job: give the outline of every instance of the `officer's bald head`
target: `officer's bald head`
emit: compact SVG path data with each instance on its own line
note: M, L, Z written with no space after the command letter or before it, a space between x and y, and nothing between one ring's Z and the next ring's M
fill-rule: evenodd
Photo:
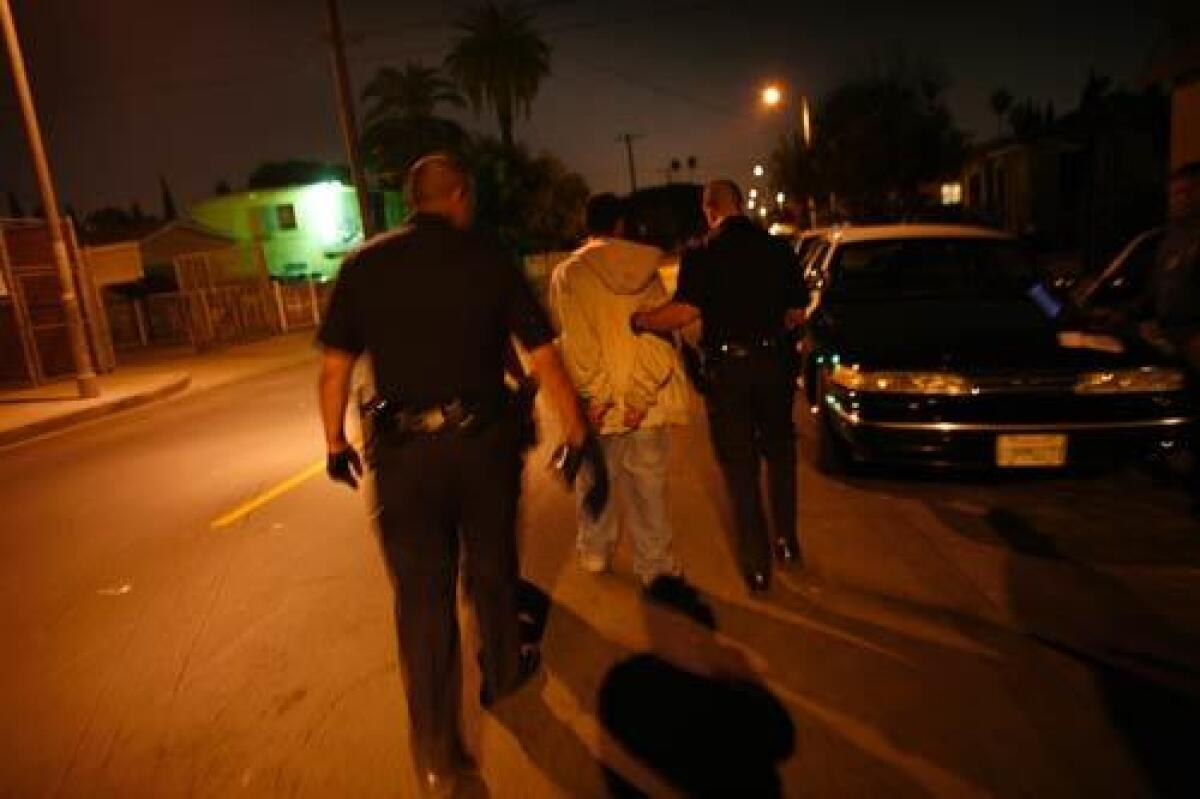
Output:
M409 170L407 182L407 192L411 205L417 212L444 216L459 227L468 227L471 222L471 201L470 183L465 170L453 157L442 153L436 153L420 158Z
M738 215L742 213L743 196L741 190L734 181L727 179L720 179L709 182L704 189L703 202L703 209L710 226L714 227L727 217Z

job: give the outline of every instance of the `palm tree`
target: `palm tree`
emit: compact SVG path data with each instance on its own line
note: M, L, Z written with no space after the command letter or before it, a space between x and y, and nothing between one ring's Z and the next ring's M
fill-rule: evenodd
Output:
M379 70L364 89L363 97L367 102L362 138L363 150L372 169L386 179L403 174L414 160L434 150L459 150L465 141L466 133L456 121L436 116L440 106L463 108L466 103L454 84L434 68L410 61L400 70L388 67Z
M371 80L363 91L363 98L370 103L365 114L365 120L368 125L372 122L387 117L406 119L433 117L439 105L448 105L458 108L465 108L465 101L453 83L441 75L438 69L410 60L400 71L390 67L380 69Z
M500 4L489 0L460 19L456 26L462 35L444 61L446 68L458 83L477 114L490 109L496 114L502 144L513 147L513 127L516 114L521 111L527 119L542 81L550 74L550 47L533 26L533 16L519 3Z
M699 163L695 155L687 157L686 164L689 171L689 182L694 183L695 181L695 174L698 164Z
M1014 97L1009 91L1003 88L999 88L992 92L989 98L989 104L990 108L997 118L997 136L1003 135L1003 127L1005 119L1014 102Z

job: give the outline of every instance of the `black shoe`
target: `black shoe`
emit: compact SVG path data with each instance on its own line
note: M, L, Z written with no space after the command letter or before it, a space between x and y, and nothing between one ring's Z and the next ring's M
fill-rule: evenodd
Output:
M485 709L493 706L496 701L517 692L534 678L538 673L541 663L540 648L532 646L522 648L519 659L518 675L512 686L502 692L499 696L495 695L485 682L480 691L480 703Z
M775 558L778 563L786 565L793 565L799 563L801 559L798 543L786 540L781 538L776 540L774 547Z
M753 572L746 577L746 581L748 589L752 594L763 593L767 591L769 587L769 579L766 573L762 572Z

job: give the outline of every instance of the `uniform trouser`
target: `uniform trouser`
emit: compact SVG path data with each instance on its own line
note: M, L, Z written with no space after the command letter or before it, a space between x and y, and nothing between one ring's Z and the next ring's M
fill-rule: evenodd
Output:
M401 669L409 708L411 745L419 768L452 769L461 751L459 733L461 674L456 596L460 541L465 550L466 587L475 609L482 642L481 659L483 679L493 696L502 696L519 681L518 563L515 531L520 487L521 461L515 422L504 420L481 431L410 438L403 442L382 441L377 450L377 477L382 545L393 583Z
M795 436L792 416L794 391L790 368L783 354L772 351L759 351L740 357L718 357L711 362L707 407L711 437L730 495L735 517L738 562L744 574L770 572L771 551L760 488L760 458L766 459L771 513L776 537L785 540L799 551L796 528L796 469Z
M670 430L664 426L639 429L620 434L602 435L600 440L614 494L598 518L594 519L584 510L584 498L591 487L591 480L581 479L576 482L579 532L576 546L581 552L609 557L617 542L622 521L634 544L634 572L647 584L660 575L678 574L679 567L672 550L672 532L666 503L668 458L670 445Z

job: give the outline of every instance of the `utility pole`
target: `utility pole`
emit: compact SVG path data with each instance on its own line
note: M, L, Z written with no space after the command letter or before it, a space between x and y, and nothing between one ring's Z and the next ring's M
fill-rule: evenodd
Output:
M0 0L0 18L9 55L14 85L20 105L27 137L37 177L56 266L61 286L61 300L67 325L78 390L81 398L92 398L100 396L100 389L92 363L80 310L80 306L66 246L62 232L62 222L41 131L9 0Z
M633 142L638 139L642 138L642 134L624 133L617 137L617 142L623 142L626 148L630 177L631 193L637 191L636 169L635 165L633 149Z
M337 0L327 0L329 39L342 136L355 189L363 227L364 238L369 238L376 232L371 212L371 205L366 179L359 152L359 138L354 107L354 100L346 57L344 36Z

